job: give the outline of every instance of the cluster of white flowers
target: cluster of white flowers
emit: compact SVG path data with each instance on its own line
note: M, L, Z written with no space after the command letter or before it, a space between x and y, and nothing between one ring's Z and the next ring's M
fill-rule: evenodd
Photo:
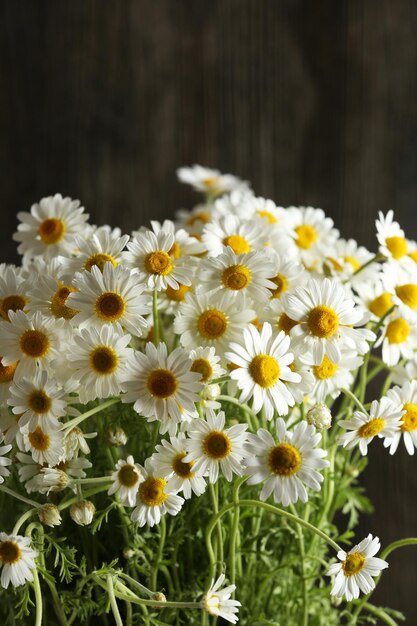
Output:
M196 165L178 170L179 179L205 194L204 202L190 211L178 211L177 221L154 222L125 236L117 228L91 226L80 202L58 195L44 198L27 213L19 213L18 240L22 267L0 264L0 427L4 444L0 449L0 482L8 478L11 459L6 456L14 446L18 474L28 493L44 494L76 488L94 467L87 439L96 436L77 427L84 419L79 405L110 400L131 404L139 419L158 423L159 440L147 459L135 459L123 432L111 434L119 445L126 445L126 455L118 460L109 479L108 495L116 494L139 526L159 524L162 515L177 515L188 499L201 496L209 484L246 475L249 484L261 486L258 498L286 506L308 500L310 490L320 491L328 460L321 432L331 426L327 406L345 389L352 389L357 371L370 358L370 349L383 346L379 367L390 367L395 386L367 409L363 407L338 422L340 446L358 446L364 456L372 439L380 436L393 455L402 437L408 453L413 455L417 440L417 243L407 239L391 211L376 220L379 251L376 256L352 240L342 240L332 221L320 208L278 206L271 200L255 196L246 182ZM342 564L332 566L329 573L337 575L332 594L350 599L373 588L373 578L387 563L373 557L380 544L371 536L348 553L339 553ZM24 538L0 535L1 584L19 585L31 579L35 553ZM239 602L229 599L234 586L219 591L224 575L208 590L201 607L235 624ZM232 399L248 416L248 423L236 423L225 410ZM73 519L84 525L94 516L91 506L87 517L74 513Z

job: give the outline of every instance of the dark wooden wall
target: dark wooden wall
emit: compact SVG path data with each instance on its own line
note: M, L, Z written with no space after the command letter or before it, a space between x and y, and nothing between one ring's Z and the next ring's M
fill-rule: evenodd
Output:
M16 226L15 214L43 196L58 191L81 199L96 222L117 225L129 230L153 218L171 217L175 208L191 205L195 196L175 182L176 166L196 162L217 167L251 180L258 194L273 197L279 204L309 204L322 207L332 216L345 237L351 236L374 248L374 221L377 211L393 208L411 238L416 238L417 176L417 3L413 0L0 0L0 162L1 260L17 260L11 236ZM364 481L376 505L376 513L363 521L361 532L378 533L384 544L398 537L417 535L417 460L399 452L393 459L374 447ZM379 602L405 610L409 624L417 623L415 548L394 555L378 591Z

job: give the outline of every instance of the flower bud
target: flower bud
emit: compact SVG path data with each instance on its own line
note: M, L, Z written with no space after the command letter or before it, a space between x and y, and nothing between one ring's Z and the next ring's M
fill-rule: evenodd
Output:
M61 516L58 508L53 504L46 504L39 510L38 515L40 520L42 524L53 527L61 524Z
M129 559L133 558L134 554L135 556L135 552L133 549L129 548L124 548L123 550L123 554L124 558Z
M126 433L123 428L119 427L115 427L117 428L108 430L106 434L108 442L112 445L117 447L126 445L128 438Z
M326 404L322 403L318 403L308 411L306 418L308 423L316 428L316 430L320 432L326 430L330 428L332 423L332 416L330 411Z
M91 501L86 500L82 500L70 506L70 515L74 522L81 526L85 526L90 524L92 520L95 513L96 509L94 505Z
M204 389L201 394L202 399L205 400L216 400L221 393L221 389L219 384L215 383L212 384L208 385L207 385Z
M161 592L154 592L150 597L150 599L159 602L166 602L166 596ZM157 608L160 609L165 607L163 607L157 606L153 608Z

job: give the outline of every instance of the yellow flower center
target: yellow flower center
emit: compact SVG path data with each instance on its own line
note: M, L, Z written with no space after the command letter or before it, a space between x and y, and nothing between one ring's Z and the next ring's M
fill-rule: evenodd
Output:
M410 252L408 256L416 263L417 263L417 249L416 251Z
M407 252L407 244L406 240L402 237L398 236L388 237L385 242L388 249L391 253L394 259L398 260L404 256Z
M344 260L345 262L350 264L355 272L359 270L361 266L361 265L354 257L346 256L345 255Z
M359 437L368 438L375 436L384 428L385 424L385 420L382 418L373 418L368 422L362 425L358 430Z
M220 431L212 431L207 434L203 440L203 449L205 454L211 458L216 459L223 459L227 457L230 453L232 448L231 442L228 436L224 432Z
M156 369L150 373L147 379L147 387L152 396L162 399L168 398L176 392L177 386L177 379L171 371L167 369Z
M38 389L32 391L28 399L28 405L31 410L36 413L41 414L47 413L50 409L52 404L51 398L47 395L43 389Z
M48 337L43 332L36 330L26 330L20 338L20 349L25 355L34 358L44 357L48 352L50 348L50 342Z
M183 462L183 459L186 455L186 453L178 453L173 459L172 464L172 468L175 473L182 478L186 479L190 479L194 474L192 471L193 462Z
M1 317L7 321L9 321L9 317L8 315L9 311L23 310L26 305L28 301L26 298L18 294L8 296L2 300L0 300L0 313Z
M107 262L110 262L114 268L117 266L117 261L111 255L104 253L97 253L92 255L86 260L84 264L84 269L89 272L93 266L97 266L102 273Z
M407 321L403 318L397 318L389 323L386 330L386 336L390 344L397 344L404 343L407 339L410 333L410 327Z
M326 257L326 259L333 268L335 271L339 271L339 272L343 270L343 266L335 259L331 257Z
M1 361L1 356L0 359L0 383L6 383L12 381L13 379L14 374L17 367L17 363L14 363L7 366L3 365Z
M365 558L363 554L358 552L352 553L347 555L346 559L342 563L342 567L344 575L348 577L356 574L361 571L364 566L365 562Z
M120 483L124 486L130 488L136 485L139 480L138 470L132 465L128 464L124 464L120 469L117 476Z
M292 328L293 328L299 323L296 321L291 319L286 313L282 313L279 318L278 321L277 325L279 330L284 330L285 334L289 335Z
M4 564L10 565L15 563L19 561L21 557L21 550L18 544L13 541L8 540L0 542L0 561Z
M52 296L50 309L53 314L56 318L72 319L78 312L77 310L71 308L66 305L66 301L70 293L74 292L77 290L70 286L60 284L59 288L53 296Z
M266 218L270 224L277 223L278 220L277 219L273 214L268 211L264 210L258 210L257 212L260 217L262 218Z
M327 355L325 355L321 364L313 367L314 374L317 378L321 380L325 380L333 377L339 367L329 359Z
M382 317L391 309L393 305L392 298L391 294L389 292L385 292L378 296L371 301L368 305L369 310L378 317Z
M66 227L65 223L61 220L56 218L48 218L41 223L38 228L38 233L43 243L49 245L58 243L64 236L66 231Z
M145 481L140 484L139 489L139 495L142 502L148 506L159 506L166 500L167 496L164 491L166 485L166 481L164 479L152 477L148 477Z
M171 273L173 268L173 264L171 256L167 252L160 250L149 253L145 256L145 267L148 273L153 274L165 276Z
M100 375L108 375L115 372L119 363L119 359L114 349L104 345L96 347L90 354L89 357L90 365L94 371Z
M184 301L186 295L191 289L191 287L181 284L179 284L179 288L178 289L174 289L170 286L168 286L165 292L167 297L171 300L172 300L176 302L180 302Z
M218 181L218 177L216 176L210 176L212 177L207 177L202 180L202 184L208 189L211 190L217 185Z
M231 235L223 238L223 244L232 248L233 251L236 255L244 253L250 252L251 247L248 241L243 237L239 235Z
M250 284L251 280L251 272L246 266L242 265L235 265L225 269L222 275L222 279L223 285L227 288L231 290L240 290L246 288Z
M274 385L279 378L280 374L280 366L274 357L262 354L254 357L249 365L249 372L253 380L259 385L264 388L268 388Z
M172 246L169 251L169 255L171 255L174 259L178 259L181 257L181 253L182 253L180 245L176 242L174 240L174 242Z
M332 309L324 305L318 305L309 311L307 323L312 334L320 338L330 338L338 330L339 324L339 320L336 312Z
M213 369L209 361L203 358L199 358L194 360L191 366L190 371L198 373L201 375L201 382L205 382L210 379L213 373Z
M288 282L285 276L279 273L278 275L271 279L270 280L276 285L276 289L272 290L271 291L271 297L276 298L280 298L282 294L288 290Z
M29 432L28 437L30 443L33 448L38 451L44 451L48 449L50 445L50 436L46 433L38 426L33 432Z
M318 235L316 229L310 225L306 224L298 226L294 229L297 235L295 242L300 248L305 249L310 249L313 244L317 241Z
M95 304L95 310L98 317L107 322L113 322L118 320L124 315L126 307L124 298L120 294L113 292L105 292L98 297Z
M226 316L223 312L216 309L209 309L200 314L197 323L198 332L207 339L216 339L222 336L226 332L228 325L228 320Z
M405 403L403 409L407 411L402 417L401 431L406 432L411 432L417 429L417 405L410 403Z
M417 308L417 284L405 284L399 286L395 288L396 295L400 298L403 303L415 311Z
M288 443L281 443L271 448L268 454L268 465L271 472L276 475L281 476L290 476L295 474L299 469L301 465L301 455L297 448Z
M195 223L199 221L203 224L206 224L210 222L210 214L204 211L199 211L195 213L190 215L186 221L186 225L190 227L195 225Z

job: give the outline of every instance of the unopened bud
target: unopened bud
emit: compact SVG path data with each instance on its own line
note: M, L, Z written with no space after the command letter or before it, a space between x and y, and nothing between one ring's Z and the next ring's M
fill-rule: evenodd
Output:
M38 515L40 520L42 524L53 527L53 526L57 526L61 524L61 516L58 508L53 504L46 504L39 510Z
M114 428L116 429L110 429L106 435L108 440L110 444L117 447L126 445L128 439L126 433L123 428L119 427Z
M135 555L135 551L133 549L129 548L124 548L123 550L123 554L124 558L129 559L130 559Z
M204 389L201 394L202 399L207 400L216 400L221 393L221 389L219 384L215 383L212 384L208 385L207 385Z
M316 428L316 430L320 432L326 430L330 428L332 423L332 416L330 411L326 404L322 403L318 403L308 411L306 418L308 423Z
M74 522L81 526L85 526L90 524L92 520L95 513L96 509L94 505L91 501L86 500L82 500L70 506L70 515Z
M161 592L154 592L150 597L150 599L155 601L158 602L166 602L166 596ZM162 608L158 606L154 608Z

